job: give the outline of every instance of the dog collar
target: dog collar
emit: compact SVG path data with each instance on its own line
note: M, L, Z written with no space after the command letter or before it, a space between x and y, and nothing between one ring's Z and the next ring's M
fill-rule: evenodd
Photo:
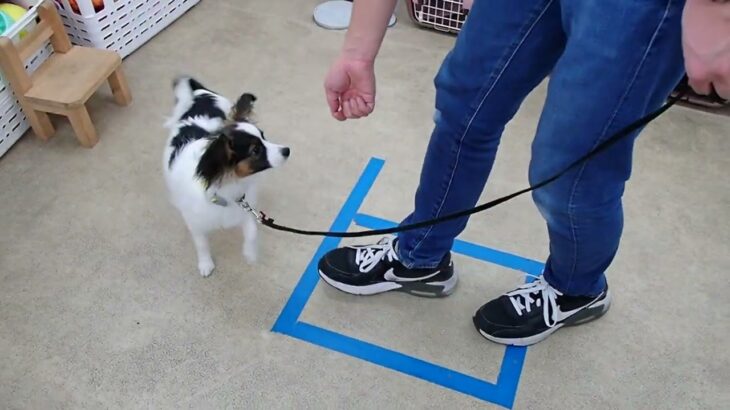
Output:
M229 204L228 200L222 197L216 192L214 192L210 199L210 202L218 206L227 207ZM203 188L204 194L208 191L205 185L202 180L198 180L202 188ZM241 202L245 201L245 194L235 202Z
M225 207L229 205L229 201L215 193L214 193L210 200L213 204ZM241 203L247 203L245 200L245 194L235 201L235 202L240 204Z

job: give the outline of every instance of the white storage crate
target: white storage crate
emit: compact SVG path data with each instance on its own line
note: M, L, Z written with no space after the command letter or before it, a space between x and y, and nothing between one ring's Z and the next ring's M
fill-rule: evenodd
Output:
M199 2L201 0L96 0L97 7L91 0L54 0L56 4L72 43L78 45L111 50L118 52L122 57L126 57Z
M6 79L0 71L0 156L4 155L11 146L29 129L29 125L16 97ZM22 31L33 26L37 17L37 1L36 6L32 7L26 15L12 26L5 34L13 40L17 42ZM40 65L44 61L51 55L52 49L49 42L44 47L39 50L25 62L26 69L30 72L35 71Z
M0 103L0 156L4 155L11 147L29 128L26 118L21 109L17 100L14 96Z

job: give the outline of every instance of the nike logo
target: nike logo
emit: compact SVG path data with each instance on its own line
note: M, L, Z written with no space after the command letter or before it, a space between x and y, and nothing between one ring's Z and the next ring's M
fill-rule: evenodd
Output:
M601 302L606 301L600 299L604 295L599 295L598 297L586 305L569 311L562 311L558 306L557 313L557 321L560 322L581 311L587 309L595 307L601 305L600 301Z
M434 277L440 273L440 269L426 276L413 278L414 277L400 277L395 275L393 267L391 268L385 272L384 277L385 280L393 282L413 282L422 281Z

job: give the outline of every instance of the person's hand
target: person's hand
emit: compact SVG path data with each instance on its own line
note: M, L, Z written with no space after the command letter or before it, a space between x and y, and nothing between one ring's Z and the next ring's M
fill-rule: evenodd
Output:
M324 83L327 100L332 116L339 121L364 117L368 116L374 110L375 100L375 83L374 66L373 61L352 59L345 57L341 57L332 64Z
M730 2L706 0L688 0L684 9L682 21L682 39L685 63L689 84L698 94L706 95L711 94L713 89L723 99L730 100Z

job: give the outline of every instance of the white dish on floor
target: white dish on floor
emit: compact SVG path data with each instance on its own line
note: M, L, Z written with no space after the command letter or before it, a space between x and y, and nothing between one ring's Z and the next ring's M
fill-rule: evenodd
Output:
M332 0L321 3L314 10L313 15L315 23L321 27L332 30L339 30L346 29L349 27L352 10L352 2L344 0ZM396 18L393 14L389 22L389 27L392 27L396 22ZM367 0L359 0L363 1Z

